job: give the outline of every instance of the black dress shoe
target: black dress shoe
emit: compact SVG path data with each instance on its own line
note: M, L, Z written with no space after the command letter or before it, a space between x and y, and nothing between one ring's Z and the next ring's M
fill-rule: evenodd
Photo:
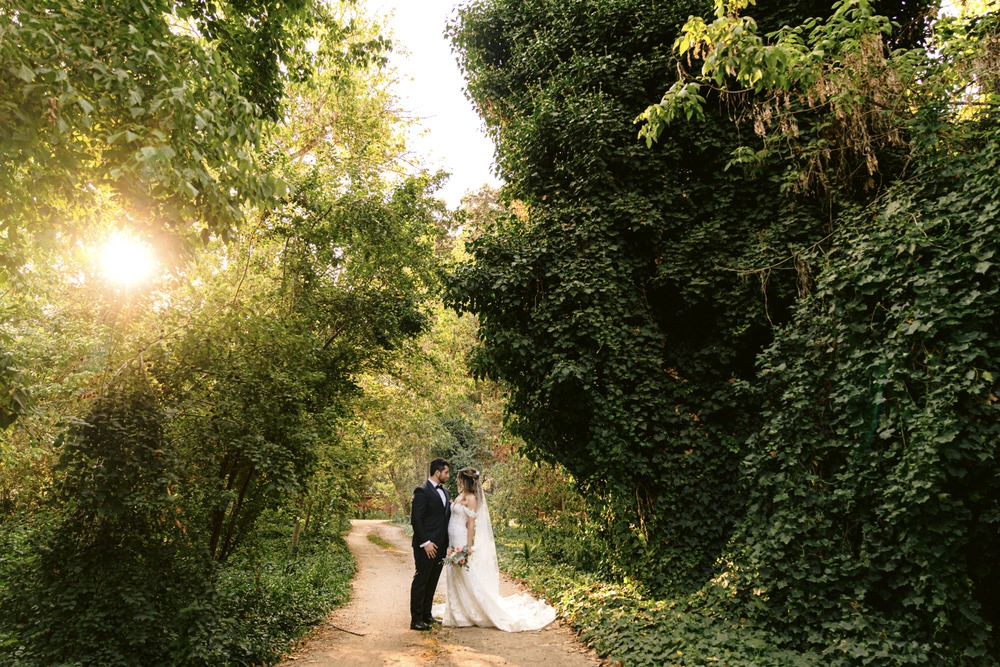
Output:
M442 623L443 622L434 618L430 618L432 619L425 620L424 623L430 626L441 625Z
M410 628L412 630L424 631L428 631L432 629L430 625L422 622L417 622L415 623L411 623Z

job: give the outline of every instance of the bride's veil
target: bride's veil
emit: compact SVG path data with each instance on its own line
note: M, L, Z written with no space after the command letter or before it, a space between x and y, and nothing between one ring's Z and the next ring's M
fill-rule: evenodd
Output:
M474 552L469 561L469 572L476 580L483 590L492 596L497 596L499 592L499 572L495 541L491 522L485 496L481 485L477 484L476 494L478 506L475 527L475 533Z

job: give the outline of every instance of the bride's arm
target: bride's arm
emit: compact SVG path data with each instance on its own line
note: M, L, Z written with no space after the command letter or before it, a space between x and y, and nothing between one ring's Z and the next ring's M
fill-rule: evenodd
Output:
M474 540L475 526L475 519L471 515L467 515L466 519L467 539L467 546L471 548L473 544Z
M471 548L474 544L475 530L475 517L470 515L466 515L467 541L467 546ZM478 503L475 496L470 496L467 500L467 506L472 512L476 512L478 508Z

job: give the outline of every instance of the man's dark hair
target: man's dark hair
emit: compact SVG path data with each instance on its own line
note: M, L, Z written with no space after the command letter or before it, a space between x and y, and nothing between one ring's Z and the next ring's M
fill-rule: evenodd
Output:
M446 459L440 458L435 458L430 463L430 471L429 476L432 478L437 471L442 470L446 468L450 468L450 464Z

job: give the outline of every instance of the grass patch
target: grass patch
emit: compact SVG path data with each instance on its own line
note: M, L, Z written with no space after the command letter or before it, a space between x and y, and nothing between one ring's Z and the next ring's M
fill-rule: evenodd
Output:
M374 533L369 533L367 536L368 541L380 547L387 550L395 550L395 546L380 536Z

